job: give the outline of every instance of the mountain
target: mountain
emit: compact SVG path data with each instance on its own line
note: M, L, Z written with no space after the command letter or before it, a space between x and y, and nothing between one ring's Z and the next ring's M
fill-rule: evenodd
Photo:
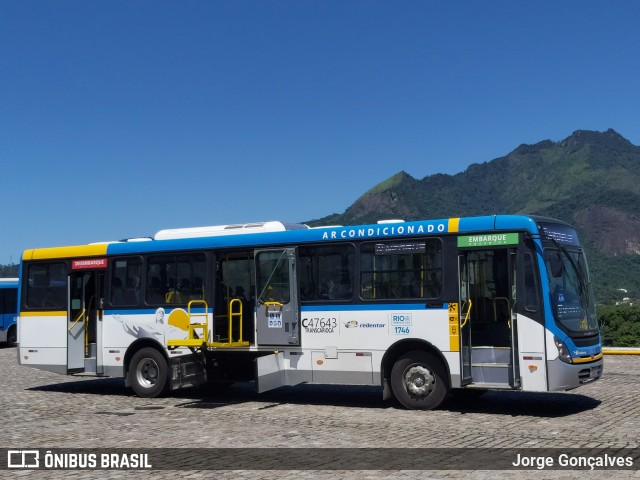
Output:
M521 145L507 155L488 162L470 165L465 171L455 175L436 174L419 180L402 171L370 189L343 213L308 222L310 225L375 223L379 219L398 218L408 220L507 213L539 214L563 220L576 226L590 255L594 281L601 300L613 300L619 287L636 292L636 298L640 298L640 149L610 128L605 132L578 130L562 141L545 140L533 145Z

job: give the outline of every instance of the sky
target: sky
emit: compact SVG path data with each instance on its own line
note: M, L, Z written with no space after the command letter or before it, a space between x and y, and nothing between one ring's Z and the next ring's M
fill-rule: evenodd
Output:
M612 128L636 145L640 145L640 2L635 0L601 1L579 0L551 1L401 0L163 0L0 0L0 165L3 199L0 226L0 264L18 263L25 249L86 243L152 235L161 229L275 220L299 223L343 211L368 190L402 169L417 179L438 173L456 174L470 166L504 156L521 144L563 139L580 129L603 131Z

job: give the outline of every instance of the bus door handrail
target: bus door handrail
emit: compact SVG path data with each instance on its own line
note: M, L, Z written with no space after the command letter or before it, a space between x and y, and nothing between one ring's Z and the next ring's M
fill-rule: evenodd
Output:
M71 331L81 320L85 320L86 309L82 309L78 314L75 320L74 319L72 324L68 329L68 331Z
M460 326L460 329L462 329L467 323L469 319L471 309L472 305L472 301L470 299L466 301L465 301L463 305L463 308L468 302L468 308L463 321Z
M241 299L235 298L229 301L228 309L229 313L228 335L229 343L233 343L233 321L234 317L238 317L239 321L239 337L238 342L243 342L242 330L243 326L243 305ZM239 305L239 310L235 312L233 310L233 305Z
M208 341L209 332L208 321L208 305L206 301L201 299L195 299L189 301L187 305L187 314L189 321L189 339L192 340L196 338L197 332L194 330L201 329L205 341ZM205 313L196 313L192 312L192 308L196 305L202 305ZM194 317L204 317L204 322L196 323L192 323Z

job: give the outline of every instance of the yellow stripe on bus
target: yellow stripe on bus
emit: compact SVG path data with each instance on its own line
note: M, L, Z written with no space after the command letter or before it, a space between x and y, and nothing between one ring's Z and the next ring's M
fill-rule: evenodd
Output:
M600 353L592 357L584 358L575 358L571 361L575 364L583 363L587 363L601 359L603 355L604 354Z
M73 246L35 249L25 251L23 255L23 260L38 260L60 258L71 258L106 255L107 249L107 244L99 244L95 245Z
M460 218L450 218L448 221L448 232L453 233L455 233L459 231L459 226Z
M20 314L21 317L29 317L52 316L67 316L67 312L63 310L64 311L21 311Z

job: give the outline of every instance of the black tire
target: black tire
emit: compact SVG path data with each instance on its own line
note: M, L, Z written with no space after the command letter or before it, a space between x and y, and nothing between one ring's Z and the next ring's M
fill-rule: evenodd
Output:
M131 387L137 396L145 398L151 398L159 396L167 392L169 387L168 370L168 366L165 357L158 350L148 347L140 350L133 355L128 372L128 382Z
M17 343L17 330L15 325L14 325L8 330L7 335L7 343L11 346L15 346Z
M401 405L409 409L429 410L437 408L444 400L448 392L448 384L446 380L446 371L442 363L432 354L422 351L411 351L399 358L395 363L391 372L391 386L395 397Z

